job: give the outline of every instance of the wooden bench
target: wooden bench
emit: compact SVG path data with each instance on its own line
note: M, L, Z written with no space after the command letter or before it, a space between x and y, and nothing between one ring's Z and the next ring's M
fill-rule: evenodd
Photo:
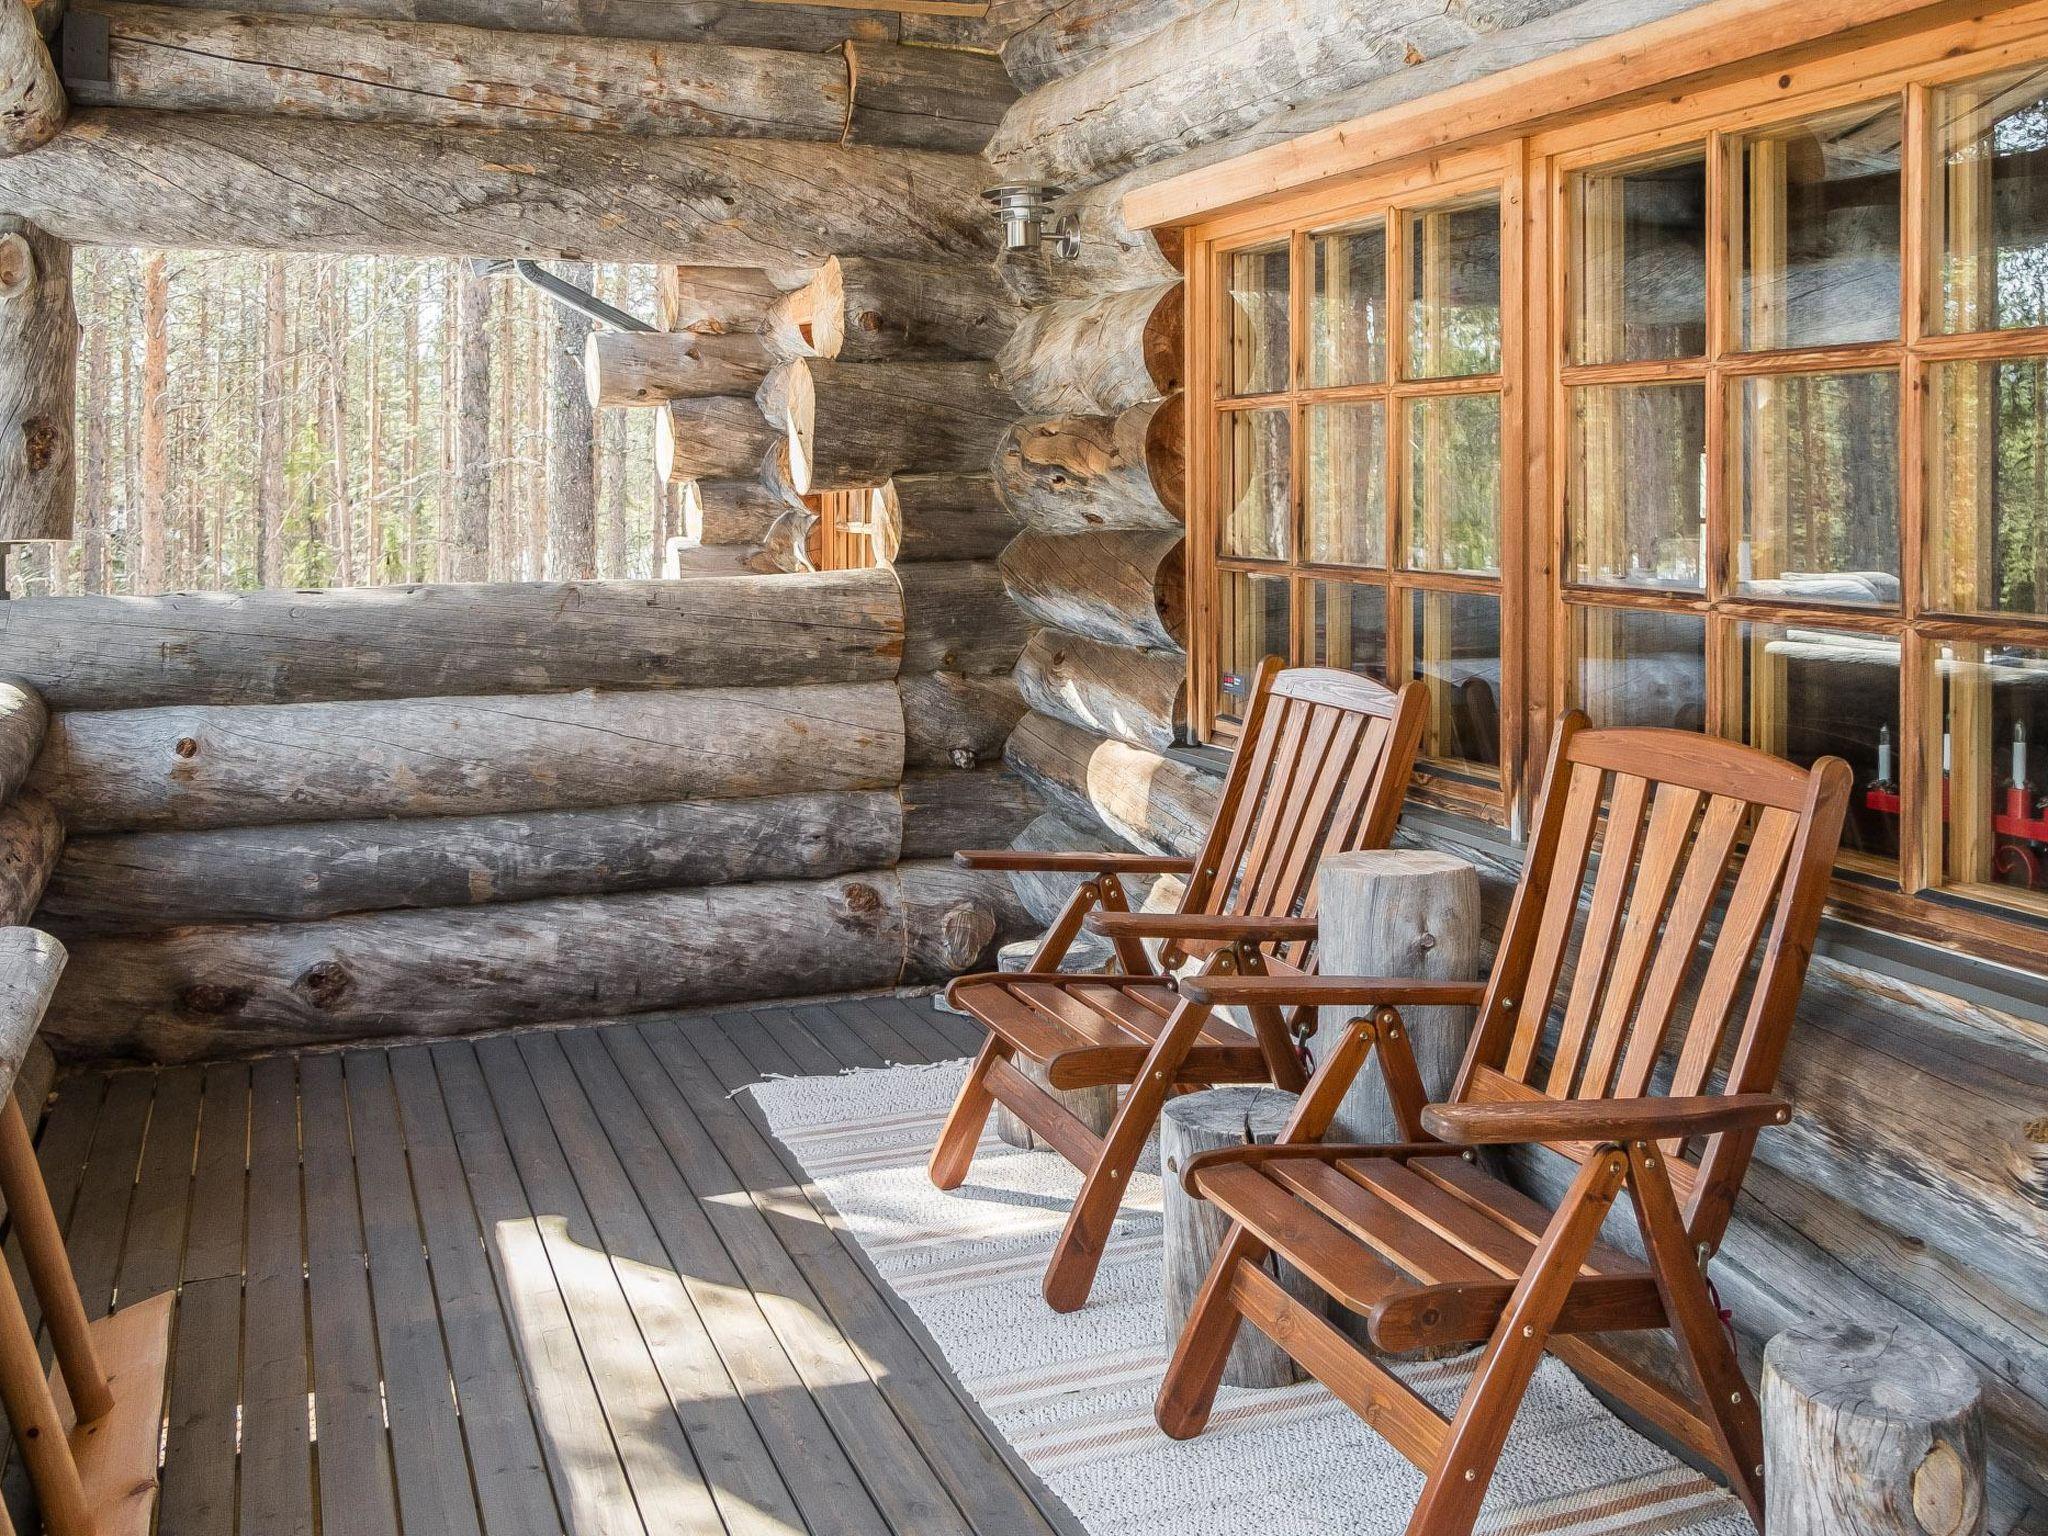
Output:
M0 1161L0 1190L50 1335L57 1366L47 1377L11 1271L0 1264L0 1396L51 1536L149 1536L157 1497L157 1462L174 1295L165 1293L92 1323L88 1322L25 1121L12 1089L66 960L62 944L34 929L0 927Z

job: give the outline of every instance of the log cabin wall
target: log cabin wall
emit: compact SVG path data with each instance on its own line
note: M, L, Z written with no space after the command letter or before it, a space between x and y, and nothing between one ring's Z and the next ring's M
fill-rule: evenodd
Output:
M1328 0L1144 0L1144 4L1036 6L1003 48L1023 95L987 150L999 177L1062 183L1082 238L1077 259L1012 258L1006 272L1030 308L1004 361L1024 409L997 458L997 486L1025 529L1002 561L1014 596L1041 627L1016 668L1028 713L1009 740L1008 759L1050 805L1015 842L1034 849L1106 847L1193 855L1212 812L1219 776L1186 742L1187 681L1176 550L1184 507L1183 432L1169 347L1178 324L1150 302L1173 308L1179 252L1121 218L1127 192L1690 8L1683 0L1460 6ZM1752 1373L1768 1336L1809 1318L1928 1324L1967 1350L1986 1383L1993 1443L1994 1532L2048 1531L2048 1031L2035 1012L1947 989L1924 973L1887 970L1853 950L1814 962L1781 1082L1798 1107L1793 1126L1767 1136L1713 1275L1735 1317ZM1490 933L1497 936L1519 861L1505 836L1434 813L1410 814L1402 841L1450 850L1481 865ZM1038 921L1049 920L1071 883L1019 878L1018 894ZM1556 1170L1528 1166L1519 1176L1542 1186Z

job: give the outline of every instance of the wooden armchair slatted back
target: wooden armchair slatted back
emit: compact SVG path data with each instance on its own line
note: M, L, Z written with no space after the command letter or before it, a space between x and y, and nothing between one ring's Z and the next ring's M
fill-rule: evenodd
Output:
M1180 908L1184 913L1266 917L1315 915L1317 866L1330 853L1386 846L1398 821L1427 701L1420 686L1411 682L1396 692L1357 674L1321 668L1282 669L1278 658L1268 657L1258 669L1242 735L1218 809ZM1312 945L1295 942L1275 949L1280 960L1299 969L1312 967ZM1215 945L1190 942L1169 953L1169 961L1210 951Z
M1466 1102L1769 1092L1774 1083L1815 937L1850 786L1847 764L1830 757L1808 770L1743 746L1677 731L1599 731L1575 714L1559 732L1527 862L1454 1098ZM1754 1143L1754 1130L1707 1137L1697 1157L1675 1143L1663 1150L1693 1241L1717 1247ZM1590 866L1590 899L1580 914ZM1559 1148L1582 1159L1588 1148Z

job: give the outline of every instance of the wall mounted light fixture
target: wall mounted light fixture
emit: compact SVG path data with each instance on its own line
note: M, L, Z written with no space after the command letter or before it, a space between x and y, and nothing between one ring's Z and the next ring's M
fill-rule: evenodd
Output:
M1054 259L1075 260L1079 250L1078 222L1072 214L1054 221L1052 201L1063 194L1063 189L1049 184L1020 182L1000 185L987 190L981 195L1002 220L1005 252L1031 251L1048 241Z

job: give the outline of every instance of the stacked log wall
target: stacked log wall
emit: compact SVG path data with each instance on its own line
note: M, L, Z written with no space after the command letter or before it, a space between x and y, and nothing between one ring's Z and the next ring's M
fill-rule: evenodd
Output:
M1030 921L1006 882L951 868L949 853L986 827L1001 841L1034 811L1013 781L928 784L906 768L904 657L953 655L978 676L1001 675L1022 642L980 624L974 645L906 625L904 588L889 570L684 582L613 582L26 600L0 605L0 648L21 678L0 686L0 917L34 917L71 944L74 960L45 1034L66 1055L169 1060L392 1034L458 1032L697 1004L927 984L982 962ZM1001 590L991 566L935 565L922 608L940 626Z

